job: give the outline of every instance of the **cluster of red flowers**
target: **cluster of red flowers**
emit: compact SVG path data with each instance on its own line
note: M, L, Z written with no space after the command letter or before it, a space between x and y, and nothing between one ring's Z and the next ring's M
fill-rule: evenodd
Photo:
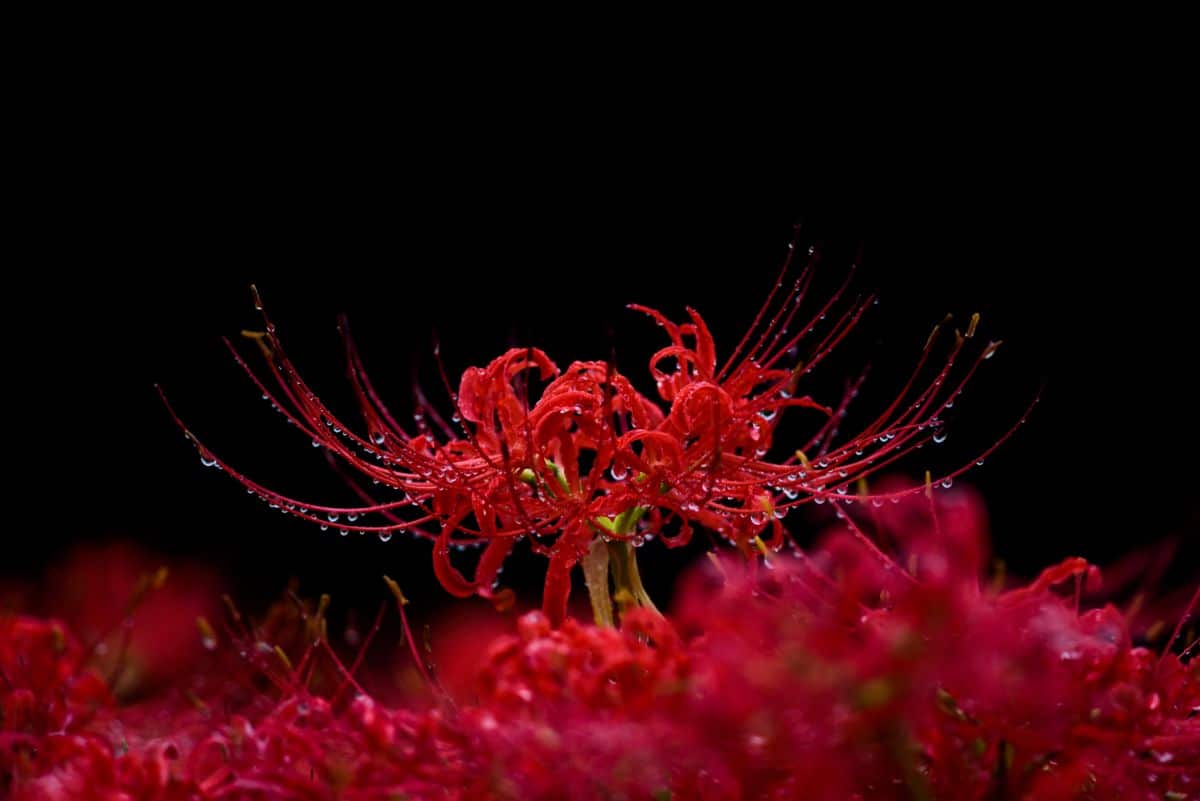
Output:
M533 550L549 558L542 609L556 624L564 619L574 566L582 562L598 620L610 619L606 586L610 558L619 596L624 589L634 604L652 606L642 590L630 548L658 537L670 548L688 543L697 527L731 543L748 556L778 550L791 539L782 519L801 504L895 501L906 493L867 493L864 479L927 443L945 440L944 417L980 364L994 353L998 343L987 343L960 372L954 369L977 328L978 315L955 337L939 366L929 366L942 325L933 330L908 381L889 406L852 436L839 437L839 428L863 378L848 383L841 399L828 406L800 393L804 378L828 357L872 304L873 296L840 304L850 279L821 305L805 306L815 269L811 260L788 286L791 257L743 340L722 363L704 318L688 308L689 321L678 325L653 309L633 305L664 329L670 343L652 356L649 367L662 405L641 393L611 362L581 361L561 370L540 348L514 348L483 367L466 369L456 392L444 380L455 413L449 424L420 396L414 432L401 425L375 392L352 340L343 327L349 373L366 430L358 432L323 403L287 357L268 317L262 333L253 333L269 367L269 378L259 377L230 345L236 358L271 404L318 447L395 497L380 501L355 484L362 505L335 508L282 496L236 470L189 433L206 464L221 468L273 507L326 528L375 533L385 539L401 530L433 539L433 567L442 585L456 597L479 594L507 604L508 594L498 590L497 573L517 542L527 538ZM776 426L789 408L816 416L811 436L780 459L772 456ZM452 550L484 545L471 579L452 564ZM935 479L947 487L969 464ZM548 382L535 400L530 386Z
M173 596L162 589L166 575L141 567L128 572L116 629L97 623L92 603L51 607L65 617L0 616L0 794L13 799L107 801L398 799L803 799L817 801L911 799L1179 801L1200 797L1200 665L1192 619L1200 594L1192 598L1169 637L1152 652L1129 612L1091 602L1100 572L1073 558L1017 588L984 577L988 546L981 503L952 481L966 466L916 484L865 481L918 447L945 439L944 416L995 342L961 364L978 317L936 359L936 328L907 383L889 406L847 438L839 433L862 377L829 406L800 393L805 376L828 356L873 302L869 296L836 311L845 286L823 305L802 312L813 275L811 261L792 283L781 278L737 348L722 362L706 324L694 310L682 325L640 306L670 340L649 362L658 398L645 396L609 362L576 362L563 370L537 348L516 348L446 386L454 416L445 421L419 393L415 430L400 425L378 396L347 333L348 370L364 422L359 432L334 414L299 375L268 320L256 339L270 375L262 378L230 347L266 399L331 458L390 494L379 500L349 477L362 502L353 508L318 505L281 496L229 466L187 431L206 465L219 467L276 509L319 525L389 537L402 530L432 539L434 573L454 596L482 595L506 612L516 600L496 579L518 541L549 558L542 608L517 618L511 634L468 636L473 676L446 687L409 632L402 593L390 579L409 647L408 670L424 692L394 703L373 684L366 660L380 617L353 653L331 644L325 615L330 599L307 603L293 593L256 623L228 603L223 626L210 608L216 583L196 573ZM687 543L698 528L734 545L733 558L711 556L680 585L669 617L655 610L639 579L634 548L656 537L672 548ZM835 520L813 548L800 550L783 524L788 512L806 503L827 504ZM782 457L772 454L781 412L794 408L815 416L811 437ZM582 565L596 623L565 617L574 566ZM470 579L451 560L453 550L483 547ZM62 586L87 586L87 568L94 559ZM122 597L94 586L88 596Z
M919 495L874 511L870 533L894 543L895 564L862 543L860 524L838 520L807 557L779 556L755 570L742 560L715 560L690 574L668 619L644 608L629 611L619 629L569 620L555 628L540 611L519 617L515 632L482 644L474 686L452 698L429 676L430 702L388 707L362 686L361 656L342 660L328 642L322 604L281 603L258 625L233 614L219 634L205 627L197 639L221 639L193 675L138 703L120 707L63 623L24 617L0 618L0 792L16 799L545 799L638 798L677 799L1089 799L1183 801L1200 793L1200 661L1184 658L1198 643L1184 643L1184 619L1160 652L1134 645L1126 616L1111 605L1087 608L1080 604L1099 572L1076 558L1055 566L1027 585L1004 590L983 579L987 550L979 504L968 491L956 489L930 498ZM418 672L426 673L425 656L414 649Z

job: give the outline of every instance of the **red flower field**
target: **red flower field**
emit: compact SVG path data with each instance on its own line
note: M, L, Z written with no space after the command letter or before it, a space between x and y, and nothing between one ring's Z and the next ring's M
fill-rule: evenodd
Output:
M1190 588L1163 623L1147 628L1135 609L1107 603L1101 570L1080 558L1068 559L1021 583L993 572L984 502L955 481L977 460L911 481L897 477L904 458L945 438L944 417L998 343L976 346L977 316L960 331L936 327L895 400L849 434L842 429L863 377L849 379L841 396L822 402L807 395L806 380L871 307L871 296L843 302L850 280L827 300L811 303L812 261L792 275L790 262L745 335L723 359L701 314L689 309L684 323L638 306L666 337L649 364L654 397L606 361L579 361L562 368L538 347L514 348L452 383L443 368L447 413L423 399L413 426L402 426L377 394L346 329L346 358L362 421L336 417L301 377L270 320L250 336L264 356L261 370L230 347L268 402L340 467L362 503L340 507L285 497L226 462L183 427L204 460L277 509L324 528L431 539L433 572L449 594L490 599L494 618L461 617L431 649L413 639L400 586L386 579L402 621L407 654L380 667L379 618L354 648L329 632L327 595L313 601L291 591L262 614L241 611L212 572L186 563L167 571L131 545L81 551L0 615L0 795L15 799L170 801L186 799L651 799L863 801L901 799L1184 801L1200 797L1200 666L1195 625L1200 589ZM656 540L677 548L703 532L715 548L685 574L665 612L654 605L640 578L636 552ZM520 610L499 573L519 543L548 559L540 611ZM823 505L824 530L802 548L789 525L789 513ZM592 621L571 618L567 604L577 566L591 602ZM785 413L808 419L809 433L795 441L776 430ZM399 672L407 678L403 693L381 677ZM478 548L466 573L460 550Z

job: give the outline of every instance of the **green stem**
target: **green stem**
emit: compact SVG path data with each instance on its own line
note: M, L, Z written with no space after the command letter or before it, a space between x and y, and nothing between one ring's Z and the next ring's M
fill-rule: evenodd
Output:
M623 611L632 606L642 606L657 613L658 610L642 584L636 558L636 551L629 541L622 540L606 543L612 572L616 598Z
M596 625L610 627L614 625L613 607L609 589L609 578L610 556L609 550L601 537L595 537L592 541L589 551L582 561L585 582L589 595Z
M634 505L613 518L600 516L592 519L591 524L597 536L593 538L589 551L582 561L583 570L596 624L600 626L614 626L613 601L622 614L632 608L639 606L659 612L642 584L633 545L626 537L634 531L638 523L651 507ZM610 596L608 579L611 573L614 591ZM620 538L605 541L608 535Z

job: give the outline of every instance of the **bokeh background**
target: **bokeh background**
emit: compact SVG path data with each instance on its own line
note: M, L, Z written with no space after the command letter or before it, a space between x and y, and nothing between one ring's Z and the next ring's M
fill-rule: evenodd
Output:
M1195 215L1173 191L1197 177L1167 125L1162 147L1047 105L1036 118L983 114L925 135L876 133L849 135L838 149L810 143L795 128L748 121L736 138L691 124L670 135L644 135L636 124L496 131L483 123L420 133L356 122L329 139L298 122L266 128L175 116L160 125L99 137L52 131L15 221L30 243L10 258L24 279L8 286L7 485L5 579L34 578L77 543L127 537L174 558L204 560L226 575L235 596L251 607L275 597L293 575L309 595L328 590L343 608L373 609L384 594L380 573L397 576L418 608L438 609L450 600L431 580L428 543L323 532L267 509L218 471L205 469L163 410L152 386L161 382L182 415L215 452L269 486L313 501L347 498L347 490L308 443L273 413L228 357L218 339L259 325L247 287L257 283L300 370L337 409L353 410L334 325L337 313L348 313L372 376L395 409L407 411L415 375L435 402L445 402L430 353L435 328L446 366L454 376L515 344L536 343L560 363L617 354L619 368L650 392L645 360L662 343L657 327L623 307L634 300L680 317L686 304L701 310L728 354L770 289L795 222L825 251L824 286L838 282L860 246L864 255L855 288L882 297L849 345L813 379L812 394L829 397L868 360L875 369L858 405L865 414L888 403L935 321L982 312L981 336L1006 343L955 409L948 443L909 462L912 473L966 461L1012 424L1039 390L1043 401L1011 442L968 478L990 503L996 552L1025 576L1066 555L1081 554L1103 564L1133 549L1174 538L1182 543L1167 581L1185 582L1197 565L1195 366ZM700 552L672 553L653 543L642 551L651 592L665 599L675 572ZM525 554L504 576L526 603L537 603L541 561ZM821 519L798 513L787 520L802 545L820 529Z

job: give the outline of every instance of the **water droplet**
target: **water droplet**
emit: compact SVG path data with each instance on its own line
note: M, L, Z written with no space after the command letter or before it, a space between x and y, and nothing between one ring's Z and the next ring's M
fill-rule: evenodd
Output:
M313 448L320 448L323 444L316 440L312 440L311 444Z
M327 514L327 519L331 522L335 522L339 519L340 515L337 513L331 512Z
M764 420L769 421L775 418L777 410L772 408L770 409L764 409L758 412L760 417Z
M348 536L349 534L349 530L345 529L339 529L339 534L344 537Z
M628 476L628 468L615 462L610 466L610 475L613 481L622 481Z
M349 522L353 522L359 518L359 514L355 513L347 513L346 518Z
M982 457L975 462L976 466L983 466L985 461Z
M825 503L825 498L820 495L814 495L813 500L814 503L819 505Z
M371 435L371 439L375 444L380 445L384 443L386 439L386 435L382 432L378 431Z
M201 642L203 649L210 651L215 650L217 645L217 641L215 637L210 635L202 636Z
M948 489L948 488L952 487L953 483L953 477L947 477L941 481L941 486Z
M322 531L326 531L329 529L329 525L321 524L320 526L320 530Z
M932 437L932 441L936 444L940 444L946 441L948 435L944 428L935 432Z
M751 524L757 526L761 525L766 522L766 515L762 513L752 513L749 517Z
M200 457L201 464L206 467L216 467L218 463L217 459L209 454L202 453Z
M382 531L384 532L379 532L378 537L379 541L384 543L388 542L392 537L393 533L389 531Z

